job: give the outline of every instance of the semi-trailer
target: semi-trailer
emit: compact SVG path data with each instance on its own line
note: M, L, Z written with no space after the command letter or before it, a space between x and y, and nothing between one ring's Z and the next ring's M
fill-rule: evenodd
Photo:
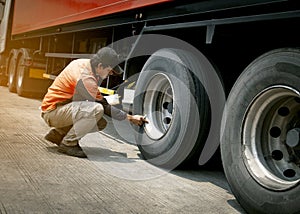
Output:
M21 96L45 93L52 81L71 60L78 58L88 58L100 48L108 45L114 48L120 55L125 73L120 77L111 77L100 86L103 93L118 93L121 102L120 106L127 111L147 116L149 123L135 130L135 136L138 148L145 159L156 166L171 169L181 166L196 164L201 165L209 164L220 157L227 180L233 193L243 208L250 213L296 213L300 211L300 44L299 38L300 4L295 0L249 0L245 1L231 0L199 0L104 0L0 0L0 83L8 86L9 91L16 92Z

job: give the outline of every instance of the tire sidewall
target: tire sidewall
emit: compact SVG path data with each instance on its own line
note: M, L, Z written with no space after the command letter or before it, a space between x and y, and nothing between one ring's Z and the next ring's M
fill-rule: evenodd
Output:
M8 62L8 87L10 92L16 92L15 80L16 78L16 59L14 55L11 55Z
M15 76L16 82L16 86L17 94L21 96L24 95L25 95L25 89L28 84L27 83L28 81L29 71L28 67L27 67L23 65L25 67L18 66L23 63L21 62L24 61L24 56L22 55L20 55L17 62L16 73L16 78ZM19 86L19 81L21 81L21 83Z
M260 92L269 87L276 85L283 85L288 86L300 91L300 72L293 70L286 70L282 69L281 63L287 63L292 59L297 61L297 58L293 59L293 51L287 50L277 50L268 53L260 57L248 66L237 81L229 95L223 117L222 126L224 132L221 136L221 151L223 164L226 176L230 186L237 199L248 212L264 213L272 212L285 213L283 212L294 213L300 211L300 194L299 196L300 189L299 185L289 190L277 192L267 189L258 184L250 175L243 161L242 146L242 126L244 117L251 102Z
M147 160L155 165L161 166L165 168L175 168L186 158L193 148L197 140L199 129L199 117L198 108L195 107L196 104L192 93L190 89L193 85L187 70L180 62L179 64L177 58L175 63L173 60L164 58L160 56L152 56L150 60L146 63L141 72L137 84L134 105L134 114L143 114L143 104L144 94L147 90L147 87L155 75L160 74L167 76L173 89L175 108L172 117L172 122L167 132L161 139L155 140L151 139L145 132L143 128L136 130L140 133L136 135L136 139L139 148L143 155Z

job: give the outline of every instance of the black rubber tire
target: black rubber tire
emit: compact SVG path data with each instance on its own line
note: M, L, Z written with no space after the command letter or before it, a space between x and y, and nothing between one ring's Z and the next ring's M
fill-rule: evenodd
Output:
M169 169L173 169L198 160L200 153L205 143L210 123L210 107L208 98L203 86L190 70L195 70L199 69L197 62L189 53L181 50L173 49L161 49L152 55L148 60L144 66L138 80L135 92L134 107L134 114L147 115L150 124L138 129L135 137L140 151L144 158L154 165ZM170 113L169 122L164 124L157 118L160 118L160 113L156 114L154 111L160 111L159 108L163 107L162 103L164 99L169 99L168 96L173 98L168 102L173 104L170 111L168 106L165 111ZM157 128L147 128L147 126L158 127L163 127L156 130L164 130L160 136L156 135L151 136L151 132ZM161 89L166 91L164 93ZM146 102L151 101L151 103Z
M22 54L20 54L17 61L16 72L16 90L18 95L21 96L28 96L28 91L30 87L29 69L28 67L24 65L24 57L26 57ZM34 87L34 85L31 85L31 87Z
M258 120L267 116L266 115L273 113L273 108L265 108L260 112L251 112L254 105L263 95L267 95L275 90L280 90L289 92L290 88L300 93L300 51L296 49L279 49L267 53L258 58L246 68L234 85L228 98L226 110L224 113L222 123L223 133L221 137L221 153L224 170L231 189L236 198L245 210L250 213L300 213L300 192L299 177L295 179L296 184L292 185L288 188L284 188L280 190L272 187L273 183L266 184L262 179L266 174L261 174L257 177L252 170L254 159L249 159L245 151L248 151L249 142L256 144L258 153L261 151L259 146L265 144L265 138L258 139L253 136L247 138L248 135L246 127L250 118L250 112ZM273 155L260 157L254 161L263 160L261 164L266 168L266 171L275 173L268 164ZM254 126L255 133L260 133L260 136L271 135L268 130L264 129L265 126ZM275 102L281 95L279 93L273 96L275 109ZM299 110L296 122L299 124ZM267 98L261 101L263 106L264 102L267 102ZM261 122L266 124L271 122L266 120ZM295 99L300 95L295 92ZM257 170L264 169L258 167ZM295 107L299 109L299 105ZM291 89L290 93L293 94ZM252 165L249 165L251 161Z
M8 87L9 91L15 93L16 91L16 76L17 58L17 50L12 50L8 61Z

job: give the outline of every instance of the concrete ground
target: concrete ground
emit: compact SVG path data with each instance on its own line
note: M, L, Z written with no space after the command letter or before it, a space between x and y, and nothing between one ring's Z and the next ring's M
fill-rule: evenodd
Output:
M80 143L87 155L88 159L81 159L64 155L57 152L57 147L43 138L49 129L40 116L39 106L41 101L39 100L20 97L13 93L9 93L7 87L0 87L0 213L113 213L224 213L245 213L242 209L230 191L222 170L177 170L170 172L166 172L151 165L139 158L139 152L136 146L112 139L100 133L90 134L83 138Z

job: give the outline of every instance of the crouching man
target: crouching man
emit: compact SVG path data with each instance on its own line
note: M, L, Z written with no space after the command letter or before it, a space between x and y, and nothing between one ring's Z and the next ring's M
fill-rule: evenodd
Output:
M78 59L73 61L68 65L64 69L56 78L50 87L42 102L41 108L42 110L41 116L49 126L53 127L45 137L45 139L59 146L58 151L68 155L83 158L87 157L79 145L79 140L88 133L101 130L105 128L106 122L103 116L105 114L117 120L128 120L135 125L140 126L147 121L140 115L130 115L123 111L113 106L109 105L105 98L101 94L98 89L98 85L109 75L116 74L120 74L124 71L117 65L120 63L117 53L111 48L106 47L101 49L90 59Z

